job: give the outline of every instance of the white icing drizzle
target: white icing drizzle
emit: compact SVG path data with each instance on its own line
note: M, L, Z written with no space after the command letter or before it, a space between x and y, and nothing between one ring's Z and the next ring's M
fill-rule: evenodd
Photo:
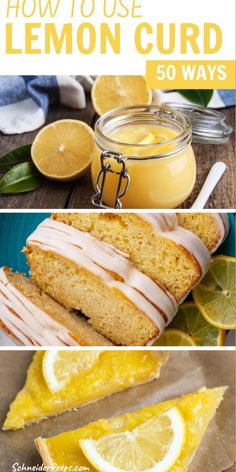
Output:
M0 268L0 318L4 324L10 331L22 344L27 345L54 346L77 346L79 345L70 335L66 328L54 320L43 310L38 307L13 285L8 279L4 268Z
M212 251L213 254L221 245L224 242L228 235L230 227L229 223L229 219L227 214L222 213L216 214L218 213L212 213L211 215L214 219L218 227L220 233L220 237L216 245Z
M158 236L170 239L171 240L185 248L195 259L198 263L201 269L201 276L203 277L206 273L208 269L211 258L208 249L198 236L191 232L179 226L177 223L176 215L172 214L166 215L168 214L141 213L143 214L138 214L139 217L151 225L154 231Z
M148 277L134 267L128 259L122 255L122 253L111 246L94 238L88 233L83 232L70 226L51 219L48 219L41 223L32 235L28 238L27 243L30 246L37 246L46 251L50 251L75 263L100 277L107 286L118 289L136 306L147 316L149 317L158 328L160 333L164 330L166 324L172 320L177 310L177 306L174 297ZM121 277L123 281L117 281L111 273L114 273ZM167 317L165 321L163 314Z
M139 213L138 216L142 219L147 222L152 226L154 231L157 233L161 233L170 231L174 231L177 227L178 225L177 218L175 214L171 214L149 213Z

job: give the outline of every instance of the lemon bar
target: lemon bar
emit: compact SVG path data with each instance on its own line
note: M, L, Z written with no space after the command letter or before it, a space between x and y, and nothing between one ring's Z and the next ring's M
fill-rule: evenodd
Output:
M7 417L3 426L3 430L24 428L28 424L39 421L50 416L57 415L65 411L75 409L81 406L105 397L133 386L150 381L159 377L162 365L167 361L168 353L157 353L150 351L103 351L91 368L85 371L76 373L58 392L52 393L47 384L43 372L43 361L45 353L39 350L34 356L33 360L28 370L27 377L24 387L17 395L10 407Z
M186 472L209 424L223 398L225 387L210 389L203 388L196 392L133 412L109 419L102 419L75 430L63 433L53 437L36 439L35 444L46 466L57 465L71 467L74 471L76 466L87 467L90 472L97 470L130 470L134 472L149 470L168 470L168 472ZM142 446L139 459L140 465L143 458L142 453L145 447L147 466L147 453L152 453L152 443L148 442L151 437L154 442L156 452L160 445L160 441L165 441L165 435L161 435L158 425L167 421L168 415L172 418L172 431L176 430L176 439L179 444L176 451L172 450L172 463L169 458L168 468L142 468L134 467L130 468L98 468L99 447L95 445L101 444L100 453L104 457L108 453L108 458L116 467L119 460L124 465L126 459L132 462L138 447ZM138 436L141 427L140 442L133 451L132 461L128 455L129 447L128 442ZM115 453L120 446L119 454L114 454L114 448L108 449L108 444L114 440L116 445ZM125 443L125 434L129 441ZM93 465L93 461L97 466L96 470ZM156 435L159 442L154 441ZM135 431L135 435L128 434ZM103 447L106 443L107 449ZM97 454L93 454L96 449ZM119 441L121 437L123 442ZM154 429L156 424L156 432Z

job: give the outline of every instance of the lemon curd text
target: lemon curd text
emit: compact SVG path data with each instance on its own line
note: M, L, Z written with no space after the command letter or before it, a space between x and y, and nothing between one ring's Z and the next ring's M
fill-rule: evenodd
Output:
M72 54L76 52L84 55L99 52L105 55L109 50L116 54L121 54L122 34L126 32L122 27L121 21L109 25L106 21L99 24L88 21L83 21L77 24L70 22L59 25L53 22L28 22L23 25L24 30L19 42L19 35L15 27L15 23L10 22L6 24L6 54L42 54L59 53ZM165 54L179 53L183 54L187 54L191 53L196 54L213 54L220 50L222 43L222 33L220 28L217 24L211 23L205 23L201 26L190 23L172 23L168 24L158 23L153 26L148 23L141 23L134 29L134 44L137 52L142 55L147 55L154 52Z

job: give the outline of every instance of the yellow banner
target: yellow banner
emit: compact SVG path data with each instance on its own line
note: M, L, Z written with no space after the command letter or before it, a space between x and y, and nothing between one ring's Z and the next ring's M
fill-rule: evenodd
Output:
M146 66L147 86L151 89L231 89L235 89L235 61L202 61L147 61Z

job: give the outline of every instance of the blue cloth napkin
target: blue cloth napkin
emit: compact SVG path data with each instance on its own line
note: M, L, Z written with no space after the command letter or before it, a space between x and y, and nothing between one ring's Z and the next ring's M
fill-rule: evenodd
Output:
M58 105L62 104L77 109L85 108L86 104L86 93L90 90L94 80L88 76L80 76L76 77L68 76L0 76L0 131L5 134L18 134L31 131L37 129L45 123L50 105L54 104Z
M64 105L77 109L85 108L86 104L86 92L90 92L93 82L93 78L89 76L0 76L0 132L7 134L18 134L35 130L43 125L46 121L48 110L51 104ZM222 108L235 105L235 91L231 90L214 91L213 97L208 107L217 108ZM168 91L156 90L154 93L154 103L163 103L174 102L187 103L189 102L176 91Z

